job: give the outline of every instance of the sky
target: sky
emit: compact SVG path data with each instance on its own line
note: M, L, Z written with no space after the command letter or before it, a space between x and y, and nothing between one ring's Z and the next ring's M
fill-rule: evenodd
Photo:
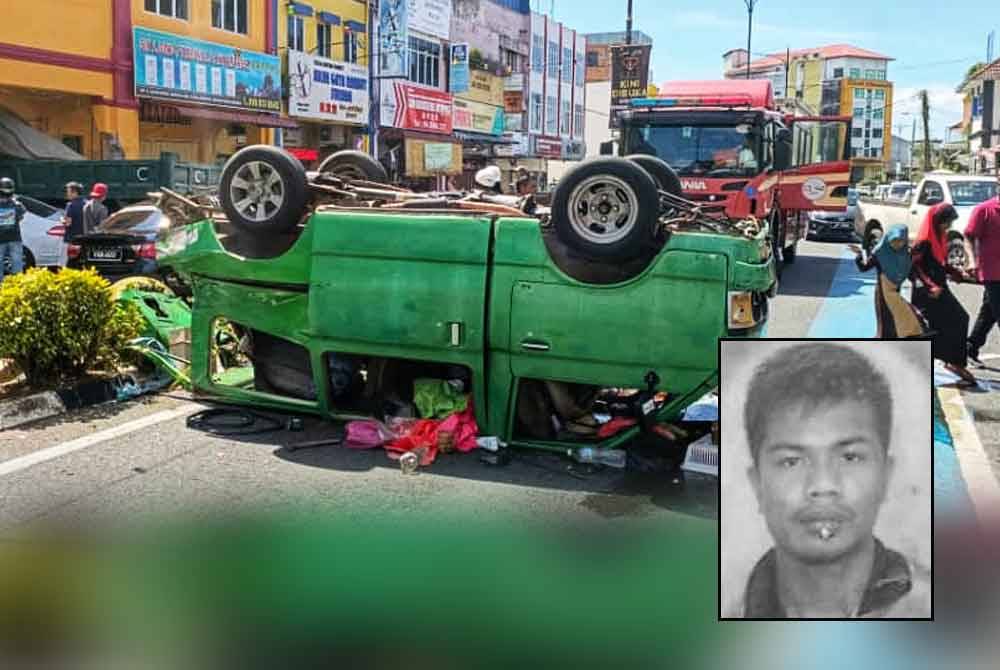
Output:
M962 119L962 100L955 92L970 64L986 59L988 32L996 29L1000 41L1000 7L995 0L909 0L839 0L817 3L800 0L758 0L755 8L752 52L757 55L842 42L875 51L895 59L889 64L888 77L895 85L893 132L909 139L913 117L902 113L920 114L915 92L925 87L930 93L931 137L944 139L948 127ZM654 40L652 67L654 83L679 79L717 79L722 77L722 54L732 48L746 47L747 11L744 0L634 0L634 28L650 35ZM534 9L553 13L556 19L581 32L600 32L625 29L626 0L531 0ZM1000 57L1000 44L995 48L993 58ZM918 121L917 140L923 136Z

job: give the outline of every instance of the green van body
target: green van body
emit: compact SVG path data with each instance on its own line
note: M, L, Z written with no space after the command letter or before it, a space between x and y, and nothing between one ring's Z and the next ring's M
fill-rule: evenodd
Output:
M493 435L517 446L566 449L566 445L513 440L518 380L538 379L640 389L648 371L656 372L670 398L658 417L669 421L718 383L718 338L729 336L760 337L766 328L767 294L775 288L774 266L765 232L756 237L676 231L641 275L616 285L590 285L569 277L550 259L538 220L452 213L396 212L325 207L313 213L292 248L273 259L244 259L223 249L209 220L176 229L162 239L157 257L191 282L194 298L192 322L192 380L196 391L228 401L342 419L354 416L332 403L323 356L332 352L462 365L472 371L474 408L481 435ZM222 318L296 343L308 350L318 396L315 403L222 384L212 377L210 363L213 322ZM756 326L734 332L727 327L730 291L752 292L760 313ZM605 446L620 444L634 436L634 430L608 441Z

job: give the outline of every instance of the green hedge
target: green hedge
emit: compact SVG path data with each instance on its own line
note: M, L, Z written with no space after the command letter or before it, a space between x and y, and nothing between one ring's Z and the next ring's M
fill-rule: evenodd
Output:
M142 317L133 305L121 305L113 299L109 283L92 270L81 271L64 269L56 274L42 269L31 269L24 273L6 277L0 287L0 356L13 359L32 386L51 386L81 377L89 370L114 370L127 353L126 344L142 330Z

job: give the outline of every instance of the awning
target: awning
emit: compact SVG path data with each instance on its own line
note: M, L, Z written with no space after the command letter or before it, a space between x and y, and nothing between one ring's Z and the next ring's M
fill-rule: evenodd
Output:
M70 160L84 160L83 156L72 150L58 140L32 127L13 114L0 109L0 154L22 159L47 159Z
M299 124L289 119L269 114L188 106L176 105L179 115L186 117L225 121L235 123L255 125L263 127L292 128L298 128Z
M341 20L339 16L330 12L322 11L317 13L317 19L322 22L331 25L341 25Z

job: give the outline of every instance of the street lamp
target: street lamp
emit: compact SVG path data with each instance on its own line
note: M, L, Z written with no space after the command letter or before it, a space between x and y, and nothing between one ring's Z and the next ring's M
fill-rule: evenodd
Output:
M747 61L746 78L750 79L751 72L750 68L751 54L752 22L753 11L756 5L759 0L744 0L748 13L748 27L747 50Z

